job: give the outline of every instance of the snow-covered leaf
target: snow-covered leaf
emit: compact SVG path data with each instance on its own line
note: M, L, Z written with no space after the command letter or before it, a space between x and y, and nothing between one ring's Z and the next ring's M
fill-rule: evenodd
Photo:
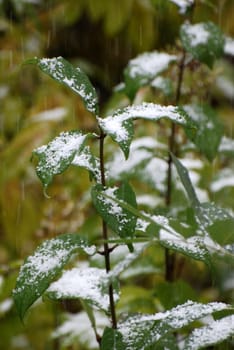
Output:
M88 254L93 248L89 247L85 241L78 234L64 234L53 239L44 241L36 250L33 255L30 255L25 261L21 268L16 282L16 286L13 292L13 296L16 307L20 317L22 320L29 307L43 294L50 284L60 273L62 269L69 260L72 255L80 249L87 250Z
M84 146L84 143L89 134L84 135L77 131L73 131L71 132L63 132L58 136L46 145L44 145L34 150L34 154L38 157L39 161L36 170L38 176L42 182L45 188L51 183L55 175L60 174L66 170L73 161L76 154L79 154Z
M186 239L176 231L172 232L168 231L164 229L160 229L159 234L159 241L161 245L176 252L178 252L196 260L204 261L209 267L211 260L212 254L210 254L207 246L205 243L204 239L196 235L195 235Z
M134 208L138 207L137 206L135 194L134 192L128 183L124 182L120 187L104 188L100 185L96 185L92 190L92 196L93 202L98 212L105 221L110 228L122 238L126 239L130 239L134 236L136 224L137 219L136 216L126 209L122 207L114 200L115 198L119 200L123 201L129 204ZM131 243L127 243L129 248L131 251L133 248ZM114 199L110 199L110 197Z
M179 8L179 12L182 14L186 13L189 8L194 4L194 0L168 0L171 2L175 3Z
M98 100L96 91L90 81L87 75L78 67L76 68L72 65L66 60L62 57L57 57L53 58L34 58L27 61L26 63L34 64L38 66L42 71L50 76L55 80L67 86L81 97L88 111L93 112L96 116L98 113Z
M192 54L194 58L206 64L211 68L212 68L214 61L222 56L224 51L224 37L220 29L212 22L208 22L193 24L193 25L187 22L181 26L180 35L181 40L185 50Z
M234 315L230 315L219 320L212 322L208 325L200 328L196 328L185 341L185 346L186 350L196 350L218 344L223 341L229 338L234 336Z
M53 331L52 336L53 339L60 339L62 346L66 347L73 346L74 342L79 344L86 348L95 350L99 347L96 339L95 334L92 328L92 324L89 319L86 312L83 311L76 314L66 313L63 317L63 319L65 315L65 319L61 325L60 325ZM98 311L94 311L94 315L97 333L101 335L106 327L110 326L110 322L105 314Z
M80 267L71 269L63 272L62 276L56 281L51 284L46 293L46 295L52 299L76 299L80 298L86 301L90 304L97 307L99 309L108 312L109 308L109 297L108 290L105 291L102 281L106 279L106 270L92 267ZM119 300L118 299L118 295L119 294L115 293L115 301Z
M146 52L129 61L127 66L124 71L125 85L125 92L132 101L135 95L139 88L150 83L157 75L167 69L170 63L177 60L176 56L165 53L161 53L156 51L152 52Z
M153 315L139 315L130 317L119 325L119 330L122 334L124 340L127 345L125 350L142 350L150 348L150 346L157 346L158 343L166 334L171 333L188 325L194 321L211 314L214 312L230 309L229 305L222 303L215 302L207 304L203 304L190 301L187 302L163 313L157 313Z
M95 157L91 152L89 146L87 146L78 154L76 154L72 162L72 165L78 166L86 169L90 172L91 176L95 179L97 183L100 183L101 181L100 166L100 162L99 158Z
M159 190L161 192L165 192L165 184L168 165L166 161L155 156L155 151L164 152L166 149L166 145L158 142L153 137L141 137L134 140L131 145L131 150L128 159L126 160L122 151L118 149L115 153L112 160L106 164L106 167L108 175L108 179L116 181L130 179L136 179L150 186L151 188ZM151 203L154 202L153 206L154 208L160 199L152 195L151 198ZM142 197L143 201L149 195ZM150 204L149 197L146 202Z
M196 128L193 121L182 108L175 106L163 106L152 103L143 103L139 105L132 105L122 109L117 110L112 116L107 117L103 119L99 119L99 123L105 133L111 136L113 140L117 142L123 151L127 159L129 152L129 147L131 143L133 135L133 126L132 121L135 119L143 119L150 120L155 122L163 118L168 119L177 124L179 124L187 128Z
M116 278L119 278L120 274L128 268L140 255L148 245L150 243L141 243L143 244L138 244L134 245L134 252L130 252L124 256L124 257L120 262L115 265L109 273L107 277L107 279L109 282L109 283Z
M123 342L122 338L123 338L121 333L117 330L112 328L106 327L108 328L105 328L102 338L101 345L101 350L124 350L126 349L126 345Z
M211 161L214 159L217 154L219 147L223 134L223 126L220 121L216 113L210 106L206 105L188 105L183 107L187 113L196 125L197 129L196 135L194 136L189 129L185 129L189 138L193 141L199 150Z
M212 203L201 203L196 210L197 219L201 226L209 233L213 240L224 246L225 245L234 243L234 217L225 209L219 207Z

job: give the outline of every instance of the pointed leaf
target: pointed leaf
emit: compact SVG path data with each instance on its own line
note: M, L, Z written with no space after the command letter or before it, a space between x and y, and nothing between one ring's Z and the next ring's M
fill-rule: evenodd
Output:
M207 326L195 329L185 341L185 346L186 350L196 350L218 344L223 341L234 336L234 314L223 318L219 320L212 322Z
M143 86L148 84L160 73L167 69L170 63L177 60L177 56L173 55L170 55L166 53L162 53L156 51L152 52L148 52L141 54L135 58L129 61L127 66L124 71L125 83L125 91L131 100L133 100L139 88L143 87Z
M88 135L83 135L77 131L73 131L71 132L63 132L53 140L46 145L44 145L34 150L34 154L38 157L39 161L36 170L38 176L42 182L45 189L52 181L54 176L63 172L67 169L72 162L76 154L78 154L82 150L85 141Z
M156 122L162 118L168 119L177 124L179 124L187 128L195 128L195 124L193 122L182 108L173 106L163 106L152 103L141 103L143 104L129 106L125 108L117 110L113 115L102 119L99 118L99 123L104 132L112 137L113 140L117 142L120 146L124 153L126 158L128 157L130 144L132 140L133 134L133 129L132 120L137 119L144 119L154 121Z
M56 281L51 284L46 293L49 298L57 300L64 299L77 299L79 298L87 302L91 305L95 306L101 310L108 312L109 308L109 299L108 288L105 292L103 285L103 281L106 277L106 270L92 267L81 267L79 268L74 268L68 271L64 271L62 276ZM115 291L114 298L116 302L118 299L118 295Z
M206 22L202 23L198 23L193 25L186 23L181 26L180 35L181 40L185 50L192 54L194 58L206 64L211 68L212 68L214 61L222 56L224 51L224 46L225 42L224 37L220 29L214 23L210 22Z
M106 327L103 334L102 339L101 346L101 350L124 350L126 349L126 345L124 343L122 339L123 338L121 333L115 329L107 327Z
M130 204L134 209L137 206L135 194L128 183L123 183L120 187L108 188L104 189L100 184L92 188L92 197L94 205L101 216L110 228L121 237L126 239L130 239L134 236L136 224L137 219L136 216L126 209L120 206L118 203L111 199L106 197L105 194L110 197L114 199L115 197L119 200ZM131 249L131 245L129 248Z
M223 126L216 113L210 106L206 105L188 105L183 107L187 113L193 121L197 128L196 136L188 129L186 129L186 133L193 143L194 142L198 149L206 156L208 160L212 161L217 154L219 147L223 134Z
M67 61L62 57L57 57L53 58L36 58L28 60L26 63L35 64L45 73L52 77L55 80L67 86L76 93L82 98L87 110L97 115L98 113L98 100L96 91L90 81L87 75L78 67L76 68Z
M23 319L26 312L31 305L42 295L52 282L59 274L72 255L79 249L86 249L90 248L84 240L78 234L65 234L53 239L44 241L36 250L35 253L27 258L21 268L16 282L16 286L13 292L13 296L16 307L17 310L21 319Z
M171 156L179 175L182 182L195 212L195 216L199 226L199 230L204 234L209 233L214 240L220 244L224 245L234 243L234 237L233 233L234 223L234 218L228 211L224 209L219 207L212 203L200 203L197 197L189 176L187 169L183 165L173 154ZM201 239L197 237L199 240Z
M188 171L184 166L179 160L180 159L176 158L173 154L171 154L172 160L180 177L180 179L187 193L189 199L193 207L196 207L200 205L200 203L198 199L191 181L189 175Z

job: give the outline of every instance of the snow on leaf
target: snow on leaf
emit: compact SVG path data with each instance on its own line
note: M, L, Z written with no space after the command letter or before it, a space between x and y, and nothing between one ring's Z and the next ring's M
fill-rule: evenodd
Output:
M189 8L193 5L194 1L195 0L168 0L176 4L179 8L179 12L182 14L186 13L186 12L188 9Z
M92 267L88 267L84 267L74 268L70 270L64 271L60 279L52 283L48 289L46 293L50 298L58 300L61 299L69 299L80 298L88 301L91 305L95 306L99 309L107 312L109 309L109 295L104 290L103 285L103 281L106 277L106 270ZM118 296L115 292L114 298L116 302L118 300Z
M122 334L123 338L127 345L126 350L142 350L146 349L150 346L155 345L167 334L182 328L188 325L192 322L213 313L217 311L226 310L231 307L227 304L215 302L207 304L203 304L190 301L187 302L163 313L162 312L151 315L141 315L130 317L119 325L119 330Z
M113 158L106 166L108 174L109 179L114 180L122 180L130 178L136 178L151 185L155 188L162 190L164 190L164 181L166 177L166 173L167 165L166 161L155 157L155 149L165 150L165 145L155 141L155 139L148 137L143 137L133 140L130 150L131 151L127 160L124 157L123 153L119 150L115 153ZM156 168L159 171L155 171Z
M93 187L92 192L92 197L94 205L98 212L105 221L110 228L122 238L126 239L130 239L134 236L136 223L136 216L126 209L122 207L114 200L116 198L130 204L132 207L136 208L137 204L135 194L131 188L130 185L125 182L119 187L114 187L104 188L100 185ZM133 247L128 243L130 251ZM108 197L114 198L112 200Z
M41 58L43 59L36 58L28 60L27 63L36 64L42 71L50 76L54 79L63 84L67 86L76 93L82 98L87 109L89 111L97 115L98 111L98 103L97 94L87 75L78 67L76 68L67 61L62 57L56 57L54 58Z
M76 154L80 152L86 139L88 135L82 135L80 132L75 131L71 132L63 132L53 140L47 144L35 149L33 153L38 157L39 161L36 170L38 176L42 182L46 188L52 181L54 176L61 173L65 171L72 162Z
M209 263L210 259L208 250L204 243L204 241L201 237L197 236L193 236L186 239L181 235L177 233L176 235L171 233L164 229L159 230L159 241L161 245L165 247L181 253L194 259L198 260L203 261L209 265Z
M124 270L128 268L131 263L136 260L146 247L147 247L148 243L144 243L142 244L138 244L134 245L134 252L131 253L131 252L126 255L119 263L115 265L109 274L108 273L107 279L110 281L115 278L119 276Z
M120 146L124 153L127 159L129 151L130 144L132 140L133 134L133 127L132 120L137 119L143 119L150 120L155 122L163 118L169 119L173 122L181 125L187 128L193 128L196 126L193 122L188 116L184 110L176 106L162 106L157 104L151 103L143 103L139 105L132 105L122 109L117 110L114 114L103 119L99 118L99 123L104 132L112 137L113 140L117 142ZM131 124L127 124L130 122L131 120Z
M97 349L98 345L92 326L86 312L83 311L77 314L65 314L65 321L58 327L54 330L51 337L55 339L60 337L62 345L66 347L74 345L75 340L79 344L83 345L89 349ZM94 311L94 316L98 334L102 334L105 327L110 326L108 318L102 313L98 311Z
M195 137L193 132L191 135L191 131L187 128L186 131L187 135L202 153L206 156L208 160L212 161L217 154L219 147L223 134L223 126L215 110L205 104L201 105L192 105L182 106L193 121L197 127L197 131Z
M206 64L207 64L211 69L215 60L223 55L224 45L224 38L219 28L214 23L210 22L204 22L191 25L190 23L186 22L181 27L180 34L181 40L185 50L192 54L194 58Z
M52 281L56 278L70 258L78 249L85 249L88 245L79 235L73 234L65 234L53 239L44 241L36 250L35 253L27 258L21 268L16 282L16 286L13 292L13 296L16 307L19 314L22 320L28 308L46 291Z
M101 183L100 164L100 160L91 153L89 146L85 146L81 153L75 155L74 160L73 158L72 165L73 165L85 168L86 169L90 172L95 179L97 183Z
M151 80L152 80L160 73L167 69L170 63L177 60L177 56L165 53L161 53L156 51L152 52L146 52L129 61L127 66L124 71L125 83L125 90L128 96L133 99L138 89L143 86L149 84Z
M219 320L212 322L207 326L195 329L186 340L185 345L186 350L196 350L213 345L215 345L229 338L234 336L234 314L223 318Z
M205 228L210 226L214 224L215 222L219 221L223 221L231 219L234 219L232 215L225 209L219 207L213 203L200 203L199 208L196 208L200 211L197 214L198 218Z

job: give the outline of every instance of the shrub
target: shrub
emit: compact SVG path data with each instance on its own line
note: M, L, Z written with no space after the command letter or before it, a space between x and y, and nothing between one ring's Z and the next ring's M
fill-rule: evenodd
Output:
M76 315L71 315L54 331L53 337L62 337L64 346L74 344L76 337L89 348L112 349L199 349L225 342L225 346L231 346L234 329L233 307L225 302L202 300L198 295L204 281L202 276L193 276L192 270L197 261L206 264L211 275L224 270L223 266L233 266L234 220L232 211L208 200L223 187L223 171L231 171L233 151L233 141L225 136L221 120L209 102L203 102L212 79L212 69L216 60L223 56L231 42L213 22L191 24L187 21L181 25L179 46L167 53L155 51L143 54L130 61L124 71L124 81L116 90L117 96L128 96L129 105L115 110L108 116L100 116L97 92L85 73L62 58L35 58L28 61L57 81L67 86L83 100L85 108L94 116L94 133L80 130L64 131L47 144L35 149L33 154L38 160L36 171L43 185L46 196L55 176L64 172L71 166L87 169L90 176L90 198L97 213L94 232L88 228L86 234L76 233L66 233L45 241L25 261L20 270L13 296L19 316L23 319L28 309L41 297L55 301L80 300L83 310ZM227 165L211 183L199 177L215 158ZM192 17L193 2L179 8ZM83 328L88 319L96 341L90 342L90 331ZM155 96L164 103L155 103ZM93 211L85 222L92 220ZM78 264L75 258L78 254L81 258ZM137 287L136 281L146 285Z

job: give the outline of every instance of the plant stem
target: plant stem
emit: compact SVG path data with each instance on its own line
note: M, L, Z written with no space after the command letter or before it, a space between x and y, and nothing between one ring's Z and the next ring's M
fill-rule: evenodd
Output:
M168 165L167 188L166 196L165 199L165 203L168 208L171 204L172 188L172 160L171 153L176 154L176 133L177 129L175 124L173 122L171 125L171 133L169 139L169 148ZM168 281L174 281L174 277L175 253L170 253L166 247L165 252L165 279ZM175 105L178 105L180 100L183 77L185 65L186 52L183 50L181 61L179 65L179 69L177 85L175 99Z
M111 269L110 260L110 258L111 250L107 242L108 240L108 232L106 223L102 219L102 234L104 242L104 249L105 265L107 274ZM99 146L100 165L101 177L101 182L104 187L106 184L105 174L104 159L104 143L105 135L102 130L103 129L100 129ZM112 324L112 328L116 329L117 327L117 322L115 309L114 294L113 286L111 283L109 286L109 299L111 318Z

